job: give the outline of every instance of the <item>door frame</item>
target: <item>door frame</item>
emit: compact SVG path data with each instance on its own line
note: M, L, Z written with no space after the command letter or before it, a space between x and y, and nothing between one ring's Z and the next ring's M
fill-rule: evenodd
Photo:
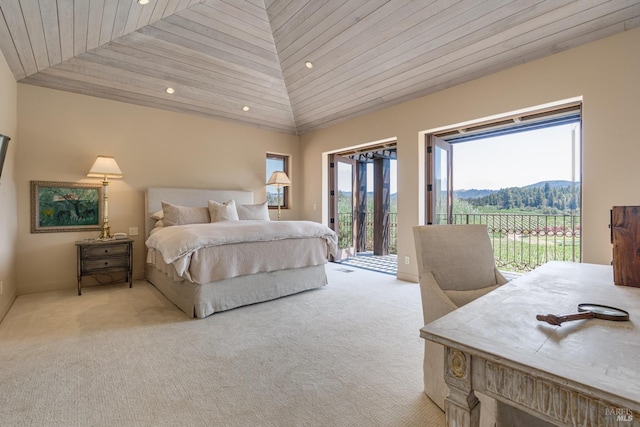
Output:
M429 225L442 223L437 221L436 212L439 184L442 181L440 171L436 164L438 150L442 150L447 153L446 172L446 216L445 223L450 224L453 219L453 173L452 169L453 163L453 148L451 144L432 134L427 134L425 143L426 147L425 154L426 175L425 177L427 194L426 201L425 223Z

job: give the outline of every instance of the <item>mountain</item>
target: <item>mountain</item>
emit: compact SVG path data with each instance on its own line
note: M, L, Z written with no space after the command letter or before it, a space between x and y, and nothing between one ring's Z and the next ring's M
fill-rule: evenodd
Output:
M454 190L454 197L461 199L474 199L487 196L491 194L496 193L507 188L503 188L499 190L482 189ZM554 189L557 188L564 188L569 187L575 182L564 180L551 180L547 181L543 181L521 187L509 187L512 188L533 189L540 188L544 188L548 183L550 188ZM574 183L579 187L580 183Z
M454 190L453 194L455 198L462 199L475 199L491 195L507 188L503 188L498 190L484 189L470 189ZM548 184L551 189L571 187L573 183L572 181L562 180L550 180L548 181L543 181L521 187L509 187L512 188L531 189L544 188ZM397 192L390 195L392 204L397 200ZM340 193L346 197L351 197L351 192L342 191ZM373 192L368 192L366 197L372 200L373 198ZM580 183L576 181L575 185L579 188Z
M557 188L570 187L574 182L570 181L562 180L552 180L548 181L544 181L522 187L523 188L544 188L548 182L550 188ZM574 183L579 186L579 184L580 183L576 182Z
M499 190L479 189L481 190L475 189L470 189L468 190L454 190L453 194L455 198L464 199L470 199L482 197L489 195L498 191Z
M580 199L579 184L567 181L546 181L523 187L515 187L503 188L485 196L465 199L468 204L478 207L483 206L485 207L490 206L500 209L544 209L548 211L563 212L579 208L580 204Z

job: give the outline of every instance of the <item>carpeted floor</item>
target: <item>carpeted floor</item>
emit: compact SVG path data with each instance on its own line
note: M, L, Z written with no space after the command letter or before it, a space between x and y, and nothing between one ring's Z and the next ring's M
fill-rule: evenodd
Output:
M423 343L418 334L422 319L418 284L399 281L389 275L328 264L329 286L269 302L219 313L202 320L190 320L146 282L138 281L131 290L124 284L86 288L80 298L72 290L19 297L0 325L0 425L5 426L384 426L443 426L444 414L422 393L422 365Z

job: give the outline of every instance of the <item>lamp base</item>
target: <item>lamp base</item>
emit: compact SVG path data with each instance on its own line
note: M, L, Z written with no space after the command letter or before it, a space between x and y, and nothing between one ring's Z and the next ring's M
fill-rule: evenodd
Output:
M99 237L98 236L98 240L108 240L113 239L113 236L111 234L110 228L108 224L104 224Z
M279 222L281 218L281 206L280 189L280 185L278 185L277 188L277 195L278 211L277 218Z

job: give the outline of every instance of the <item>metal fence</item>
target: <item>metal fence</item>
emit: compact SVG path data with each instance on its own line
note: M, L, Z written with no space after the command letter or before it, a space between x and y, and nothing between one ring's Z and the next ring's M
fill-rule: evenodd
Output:
M555 260L579 262L581 258L580 241L580 215L507 214L489 213L481 214L453 214L453 224L486 224L490 235L498 268L505 271L522 272L529 271L549 261ZM353 214L342 212L339 216L339 244L343 247L351 246L353 231ZM397 255L397 214L389 213L389 253ZM365 213L366 228L365 247L367 251L372 251L374 230L373 213Z
M549 261L558 260L579 262L581 258L580 241L580 217L576 215L511 214L454 214L453 223L458 224L486 224L490 235L498 268L505 271L524 272L529 271Z
M350 213L338 213L338 221L339 247L343 248L351 246L353 237L353 217L355 216ZM364 212L365 221L364 246L366 251L373 251L374 239L374 217L373 212ZM389 213L389 254L397 254L397 213Z

